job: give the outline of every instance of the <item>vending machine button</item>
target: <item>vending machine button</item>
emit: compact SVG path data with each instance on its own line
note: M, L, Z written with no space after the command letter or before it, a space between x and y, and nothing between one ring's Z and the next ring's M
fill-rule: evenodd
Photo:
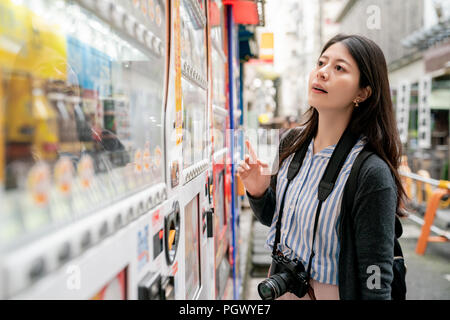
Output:
M62 264L69 260L71 253L71 248L69 243L67 242L65 242L61 247L58 252L58 261Z
M101 226L99 230L99 235L100 239L105 238L108 233L108 223L105 221L104 221Z
M152 43L153 45L152 44L152 49L154 52L154 53L158 54L158 47L161 42L161 40L157 37L155 36Z
M156 41L155 47L154 49L156 54L158 55L162 55L162 50L163 44L161 39L157 38L157 43Z
M145 26L141 24L137 24L136 30L136 34L138 41L142 43L146 43L145 40L145 36L146 30Z
M145 213L144 202L142 201L140 201L137 207L137 216L143 215Z
M122 227L122 217L121 213L118 213L114 221L114 227L116 231Z
M162 197L162 201L166 200L167 198L167 191L165 187L162 192L163 196Z
M125 20L125 28L128 34L133 37L135 36L136 21L135 20L133 17L127 14L125 16L124 22Z
M125 13L123 8L114 4L112 4L112 10L111 8L112 15L112 19L114 24L120 28L123 28L123 24L124 14Z
M36 280L40 277L44 275L45 271L45 262L43 257L38 257L32 264L29 273L29 277L31 281L35 281Z
M153 42L155 37L153 33L152 32L147 30L145 33L144 37L145 41L146 44L149 49L153 49Z
M86 230L82 236L81 241L81 249L87 249L91 244L92 239L91 234L92 233L88 230L87 232Z
M147 207L149 210L153 208L154 206L154 200L152 195L150 195L147 200Z
M164 56L164 46L162 42L161 41L158 47L159 51L159 55L162 56Z
M127 216L127 221L128 223L132 221L133 219L134 221L134 212L133 207L131 207L128 209Z

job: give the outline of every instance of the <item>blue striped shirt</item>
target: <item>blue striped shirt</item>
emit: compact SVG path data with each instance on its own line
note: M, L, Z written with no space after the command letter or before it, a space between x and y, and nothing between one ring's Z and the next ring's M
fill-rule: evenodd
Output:
M330 146L313 155L314 138L310 144L299 172L290 184L286 194L281 227L280 243L278 249L288 258L301 260L306 269L310 258L315 215L319 201L317 197L319 183L336 145ZM316 256L312 259L311 277L318 282L336 285L338 284L338 267L339 247L338 234L340 219L339 215L344 187L355 159L366 143L364 139L360 138L350 152L339 174L333 191L323 203L319 218L314 247ZM278 172L276 192L276 209L266 243L266 248L272 250L281 200L287 184L287 170L294 154L284 160Z

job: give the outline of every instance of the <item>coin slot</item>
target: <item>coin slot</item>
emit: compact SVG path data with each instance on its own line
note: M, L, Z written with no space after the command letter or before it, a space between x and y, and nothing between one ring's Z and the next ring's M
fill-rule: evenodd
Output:
M165 217L165 221L164 240L166 260L169 265L170 265L175 261L175 257L177 252L180 235L180 208L178 202L174 202L173 209L171 213Z

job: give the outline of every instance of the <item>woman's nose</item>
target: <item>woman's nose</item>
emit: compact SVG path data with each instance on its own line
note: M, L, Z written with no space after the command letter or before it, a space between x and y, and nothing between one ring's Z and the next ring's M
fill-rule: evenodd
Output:
M321 70L318 70L317 76L319 79L326 80L328 79L328 73L323 69L319 69Z

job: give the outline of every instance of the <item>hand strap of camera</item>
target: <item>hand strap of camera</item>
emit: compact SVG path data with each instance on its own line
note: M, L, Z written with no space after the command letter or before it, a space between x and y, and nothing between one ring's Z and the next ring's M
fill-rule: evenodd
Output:
M311 253L308 264L307 271L308 277L309 279L312 264L312 260L315 255L314 246L318 222L322 204L327 198L332 191L340 171L348 155L358 139L350 132L349 128L347 128L340 139L332 154L318 187L318 198L319 202L317 208L315 218L312 244L311 249ZM282 201L280 206L280 210L276 226L276 231L272 254L276 256L281 234L281 223L285 199L286 194L290 183L295 177L297 175L302 164L308 147L312 139L312 135L305 142L299 150L295 154L289 166L287 174L287 184L282 197Z

